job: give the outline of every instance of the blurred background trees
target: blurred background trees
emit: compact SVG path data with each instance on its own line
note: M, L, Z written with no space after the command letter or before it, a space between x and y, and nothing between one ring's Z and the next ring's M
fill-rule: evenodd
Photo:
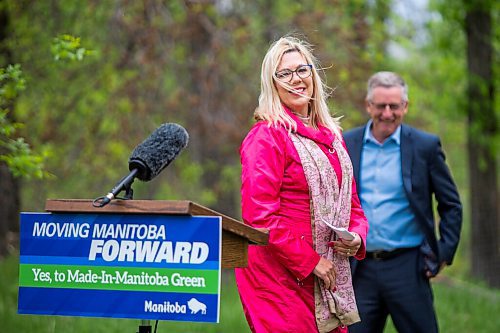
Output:
M409 82L411 103L406 122L440 135L465 206L466 223L457 261L453 267L460 272L470 272L498 287L500 282L498 198L498 98L495 94L498 78L498 3L492 0L463 1L439 0L321 0L302 2L283 0L176 0L56 1L0 0L0 68L19 63L26 86L16 98L1 106L10 122L24 125L15 131L40 157L46 177L19 177L8 167L6 159L0 159L0 220L3 239L7 229L15 231L19 211L42 211L47 198L94 198L105 194L128 170L128 158L133 148L162 123L175 122L185 127L190 136L188 148L161 174L149 183L134 182L135 199L189 199L235 217L240 217L239 194L239 145L252 123L252 113L257 104L262 57L272 41L289 32L305 38L313 45L323 65L326 81L334 90L330 103L332 112L343 117L342 124L345 130L368 120L363 107L366 81L375 70L391 70L399 72Z

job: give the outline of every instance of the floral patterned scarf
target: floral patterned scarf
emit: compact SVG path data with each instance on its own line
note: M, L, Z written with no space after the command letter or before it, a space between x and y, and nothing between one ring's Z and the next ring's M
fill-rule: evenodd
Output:
M315 315L319 332L329 332L341 325L349 325L360 321L352 285L350 267L348 258L334 253L332 248L328 246L328 242L334 240L334 236L332 230L320 220L324 219L336 226L348 228L350 219L353 169L350 159L340 140L336 136L329 153L337 153L342 172L342 182L339 188L337 176L328 158L315 142L292 132L291 138L299 154L305 175L308 183L311 200L311 223L314 248L320 255L333 262L336 272L336 292L326 289L323 281L315 276Z

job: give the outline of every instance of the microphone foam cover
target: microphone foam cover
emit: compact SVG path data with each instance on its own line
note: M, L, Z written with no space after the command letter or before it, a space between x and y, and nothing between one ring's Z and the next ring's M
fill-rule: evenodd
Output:
M158 128L146 139L134 149L129 159L129 170L139 169L136 177L143 181L149 181L155 177L176 158L179 153L187 146L189 137L187 131L180 125L173 123L165 123Z

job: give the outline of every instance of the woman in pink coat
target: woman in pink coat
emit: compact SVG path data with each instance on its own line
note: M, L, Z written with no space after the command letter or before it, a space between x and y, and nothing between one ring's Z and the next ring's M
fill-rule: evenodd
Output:
M240 149L242 168L242 214L244 222L252 227L269 229L269 243L265 246L249 246L248 267L235 270L236 281L247 320L252 332L347 332L347 326L359 320L350 274L349 257L364 258L366 237L368 226L358 198L352 172L352 166L344 144L338 120L331 117L327 105L327 88L319 76L317 62L306 42L290 37L283 37L271 45L262 63L259 105L255 112L256 123L245 138ZM338 238L328 224L349 230L354 237L350 240Z

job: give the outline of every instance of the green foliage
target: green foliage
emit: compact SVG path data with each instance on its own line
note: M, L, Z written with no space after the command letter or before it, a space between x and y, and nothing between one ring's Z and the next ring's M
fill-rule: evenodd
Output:
M27 183L24 201L35 207L43 207L43 197L94 197L100 195L127 171L126 163L130 150L163 122L176 122L185 125L190 135L189 147L157 180L148 184L137 183L136 198L158 199L188 198L217 209L222 202L236 202L230 214L239 215L238 147L251 122L259 91L259 72L263 55L273 38L293 31L310 39L324 68L327 82L334 90L330 105L334 114L341 117L344 130L363 124L367 118L363 103L367 78L375 70L397 70L410 82L411 105L407 121L423 129L441 133L453 173L459 178L460 188L466 191L464 120L464 38L460 22L448 20L449 16L460 16L460 6L449 2L446 17L435 10L426 24L427 33L423 43L414 43L415 35L422 33L410 21L391 12L391 1L336 1L333 7L329 1L318 0L306 5L291 1L234 1L224 10L209 2L195 4L171 0L162 7L148 3L126 2L116 6L109 2L94 2L83 5L78 0L67 0L64 4L39 2L24 7L17 1L8 1L13 23L11 43L15 58L20 61L30 83L29 88L16 102L16 119L25 125L19 132L35 147L50 146L52 154L45 167L61 181ZM386 47L395 42L406 50L404 58L395 58ZM82 44L82 40L92 41L91 47ZM63 31L71 31L76 37L65 35Z
M43 197L96 197L126 173L126 161L132 148L163 122L184 123L190 135L190 143L184 154L151 184L135 183L136 197L149 199L188 198L235 216L239 215L239 164L237 150L248 128L258 97L260 64L265 51L273 39L285 33L295 32L309 39L317 48L321 62L327 67L334 63L333 69L326 71L327 80L337 89L332 104L338 116L352 111L351 121L363 121L360 89L364 84L375 48L365 49L362 44L370 42L370 33L375 34L385 29L374 17L373 8L363 2L342 0L331 6L329 1L315 1L309 6L291 1L233 1L224 8L210 1L199 3L170 1L160 7L153 3L125 2L118 5L108 2L94 2L83 4L76 0L55 3L37 2L29 6L13 0L7 0L13 26L9 42L30 83L29 90L18 99L15 112L19 121L25 125L21 133L34 146L50 146L52 154L45 167L61 181L25 183L32 189L23 191L23 202L29 203L31 209L43 206ZM92 41L91 47L82 44L82 40ZM70 30L75 37L64 34Z
M309 39L324 67L327 82L335 91L329 103L335 116L343 116L342 125L345 130L364 123L367 118L363 103L366 80L374 70L397 70L409 81L411 105L406 121L423 129L441 134L450 165L462 193L467 194L465 123L465 41L462 24L463 8L460 2L432 0L424 31L414 26L414 22L391 11L391 1L330 1L318 0L306 5L293 1L232 1L224 10L211 1L199 3L169 1L161 6L148 2L89 2L85 4L77 0L50 3L39 1L27 6L18 1L8 0L7 5L12 21L12 36L5 42L13 51L13 58L22 65L29 87L16 101L15 117L24 127L2 127L11 132L15 130L34 147L50 147L50 157L44 166L60 180L28 183L22 201L41 209L45 197L94 197L100 195L127 172L126 161L131 150L163 122L176 122L185 125L190 135L189 147L157 180L148 184L137 183L137 198L159 199L188 198L215 207L233 197L237 203L239 192L239 165L237 149L250 124L259 93L259 72L263 55L272 40L285 33L295 32ZM388 51L388 45L396 43L404 50L404 57L396 57ZM231 213L238 216L239 208L236 203ZM82 40L91 41L91 47L82 44ZM420 33L426 37L415 42ZM64 34L70 30L76 37Z
M8 108L25 88L26 84L21 68L19 64L6 66L8 68L0 68L0 146L5 149L0 150L5 153L0 154L0 161L5 162L15 177L23 177L27 179L35 178L39 179L46 178L50 176L49 172L44 171L44 162L49 156L49 152L44 150L41 154L34 153L22 137L15 138L16 131L22 127L21 123L13 122L9 116L9 110Z
M23 75L20 64L16 64L14 65L8 65L7 68L0 68L0 105L4 107L8 103L12 102L19 94L22 91L26 88L26 81Z
M11 152L8 154L0 155L0 160L5 162L15 177L23 177L27 179L35 178L40 179L52 177L51 174L44 170L44 163L50 156L50 151L46 150L38 154L33 153L29 145L24 140L24 138L17 138L16 140L12 139L5 142L2 144Z
M21 126L19 123L12 123L8 118L8 110L0 110L0 137L5 137L9 138L14 135L15 131ZM7 143L3 141L0 141L3 145L6 145Z
M81 46L81 39L68 34L64 34L54 38L51 47L51 51L55 61L64 60L68 60L72 61L76 60L80 61L83 60L84 56L88 56L94 54L94 51L87 49Z

